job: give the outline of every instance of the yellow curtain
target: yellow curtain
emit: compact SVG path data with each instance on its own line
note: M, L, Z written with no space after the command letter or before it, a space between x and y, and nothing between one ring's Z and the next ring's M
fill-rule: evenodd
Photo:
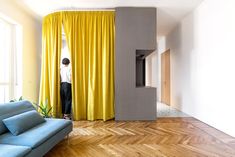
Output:
M60 90L60 59L61 53L62 31L62 22L60 13L54 13L47 16L43 19L42 36L42 54L41 75L40 92L39 99L39 103L44 103L48 100L49 107L52 107L52 113L54 117L60 117L61 115L61 111Z
M63 24L69 49L71 54L72 82L73 116L75 120L79 120L83 119L92 120L101 119L106 120L114 118L114 59L115 19L115 15L113 11L91 11L75 12L67 11L62 12Z

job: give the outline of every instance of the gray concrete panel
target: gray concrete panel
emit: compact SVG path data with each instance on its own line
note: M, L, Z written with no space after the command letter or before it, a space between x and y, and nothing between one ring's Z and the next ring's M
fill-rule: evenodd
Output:
M121 7L116 9L116 16L115 21L116 25L116 29L115 60L115 120L156 120L156 88L140 87L136 87L136 52L146 53L146 56L156 49L156 8L141 8Z

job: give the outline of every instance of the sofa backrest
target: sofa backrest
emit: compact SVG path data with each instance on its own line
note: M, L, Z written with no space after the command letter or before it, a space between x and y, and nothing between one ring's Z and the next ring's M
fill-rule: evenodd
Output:
M33 106L31 102L24 100L22 101L14 102L2 104L0 104L0 134L2 134L6 132L8 132L8 130L3 123L2 120L9 117L25 112L33 110L36 110L34 106Z

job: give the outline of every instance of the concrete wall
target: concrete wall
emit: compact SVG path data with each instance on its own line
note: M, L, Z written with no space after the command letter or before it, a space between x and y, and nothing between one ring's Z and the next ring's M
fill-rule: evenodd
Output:
M235 75L234 71L235 63L234 43L235 29L235 19L234 0L204 0L198 8L184 18L176 28L164 39L159 42L160 53L170 48L171 52L171 101L173 106L186 113L218 129L235 137L235 127L234 123L235 115L234 113L235 109L234 91L235 87Z
M40 73L41 57L40 59L41 49L41 22L32 17L23 10L13 2L9 0L0 0L0 13L16 22L18 24L22 26L23 33L22 46L22 95L24 98L37 103L38 99L39 89Z
M136 50L156 50L156 8L116 8L116 40L115 63L115 120L156 120L156 88L136 87ZM149 51L145 52L149 54Z

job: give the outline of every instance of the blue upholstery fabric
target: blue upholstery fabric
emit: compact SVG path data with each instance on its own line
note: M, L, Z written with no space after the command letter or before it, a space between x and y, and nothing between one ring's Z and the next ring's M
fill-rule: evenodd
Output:
M2 120L16 115L30 111L35 111L34 106L28 101L19 101L19 102L0 104L0 157L22 157L20 156L29 157L41 157L44 155L60 141L67 135L72 131L72 121L68 120L58 119L46 119L46 122L40 124L32 128L17 136L12 135L5 126Z
M30 152L30 154L27 154L26 157L41 157L43 156L50 150L58 143L62 140L63 140L65 136L69 134L72 130L72 122L71 125L68 126L56 134L54 135L42 144L37 147Z
M29 129L34 127L41 123L45 122L45 120L37 111L33 110L34 111L30 111L19 114L2 120L5 125L14 136L18 135L24 132Z
M0 144L0 157L22 157L28 154L31 150L31 148L30 147L22 146L18 146L10 145Z
M72 123L70 120L58 119L46 119L46 122L42 123L31 129L17 136L15 136L10 133L6 133L1 135L0 138L0 143L5 144L20 145L24 146L28 146L32 148L35 148L53 136L64 128L72 125Z
M28 101L24 101L26 100L22 101L14 102L10 103L0 104L0 135L6 132L8 132L8 130L3 123L2 120L15 115L29 111L34 110L35 110L34 106Z

